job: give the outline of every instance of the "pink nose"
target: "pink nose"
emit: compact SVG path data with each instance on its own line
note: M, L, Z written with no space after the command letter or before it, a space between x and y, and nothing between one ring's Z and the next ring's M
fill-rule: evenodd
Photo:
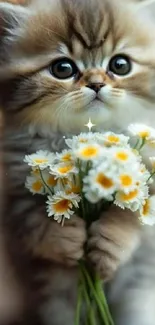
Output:
M98 93L101 88L105 86L105 84L103 83L90 83L85 86L93 90L97 93Z

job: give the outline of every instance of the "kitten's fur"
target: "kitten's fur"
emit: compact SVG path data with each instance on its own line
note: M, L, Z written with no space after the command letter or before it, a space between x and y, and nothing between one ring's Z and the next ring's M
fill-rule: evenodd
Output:
M152 31L154 27L136 5L129 2L110 0L37 0L24 8L7 4L0 4L0 89L1 104L5 115L4 155L6 170L6 192L8 201L4 216L4 225L7 230L8 247L25 293L25 310L24 321L29 324L35 320L37 324L73 325L76 300L77 270L77 261L83 254L83 245L86 239L85 223L78 217L73 218L62 227L47 218L43 199L38 196L32 196L23 186L28 169L23 162L24 154L34 152L38 149L61 150L64 146L63 134L84 131L84 125L90 117L99 129L111 129L123 131L130 122L144 122L155 127L155 37ZM101 216L100 220L92 224L89 233L88 245L89 249L88 258L103 278L107 280L113 278L107 287L107 293L116 325L154 325L155 321L154 303L155 299L155 251L154 228L140 227L135 215L113 208ZM80 68L82 75L80 79L58 80L49 73L49 66L54 59L62 56L71 57ZM127 77L118 77L106 73L108 61L115 53L124 53L132 58L133 70ZM94 91L86 86L93 81L107 84L99 92L100 101L93 101L96 95Z

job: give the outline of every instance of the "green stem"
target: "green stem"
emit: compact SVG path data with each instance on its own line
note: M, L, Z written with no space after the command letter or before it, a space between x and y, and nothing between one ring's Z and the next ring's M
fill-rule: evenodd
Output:
M99 298L94 287L90 276L85 267L86 266L81 266L82 268L83 273L87 281L89 286L96 301L98 307L101 314L101 317L103 321L106 325L111 325L108 320L107 317L106 313L104 309L104 305L103 307L102 303Z
M154 173L153 171L147 181L148 183L149 181L155 174L155 170Z
M144 138L142 138L142 141L140 146L138 150L140 151L142 149L145 144L146 139Z
M85 221L86 219L85 207L84 200L84 195L82 190L83 186L83 177L80 164L80 163L78 159L77 163L79 171L79 175L80 187L81 201L82 213L82 217Z
M46 183L42 175L42 173L39 167L39 171L41 179L45 187L45 189L46 187L50 195L54 195L53 194L50 188Z
M133 149L137 149L138 148L139 140L138 138L137 140L133 148Z
M105 297L103 288L102 283L99 277L98 276L97 274L95 277L95 285L96 291L100 298L103 303L103 304L105 307L105 311L109 320L111 325L114 325L114 323L110 313L108 305Z
M87 291L87 287L85 282L85 278L82 271L81 269L81 278L82 282L81 280L83 287L82 285L84 296L88 310L88 314L87 317L88 317L90 322L87 324L92 325L96 325L96 320L94 311L93 306L90 299L89 295Z

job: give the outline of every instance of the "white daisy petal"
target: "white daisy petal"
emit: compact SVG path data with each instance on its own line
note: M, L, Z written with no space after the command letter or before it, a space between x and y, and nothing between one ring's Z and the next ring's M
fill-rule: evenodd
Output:
M155 224L155 195L152 196L145 200L144 204L143 205L140 210L140 220L141 220L143 224L149 225L151 226Z
M34 176L28 176L26 179L25 187L33 194L43 194L41 195L45 194L45 190L44 186L42 182L39 178L37 178Z
M98 197L99 199L103 198L109 200L109 196L113 195L117 188L116 178L117 180L116 170L115 166L109 166L112 168L107 168L105 164L103 163L95 169L90 170L87 176L83 178L84 185L83 189L87 198L90 197L92 203L93 198L92 198L92 194L94 194L94 201L96 201Z
M148 197L148 188L149 187L145 186L142 188L138 187L133 190L127 194L122 191L118 191L116 194L114 204L122 208L122 209L127 208L131 210L132 211L137 211Z
M66 162L70 163L74 161L73 160L72 151L70 150L66 150L66 149L64 150L60 153L56 153L56 159L57 159L59 163L68 163Z
M101 133L97 135L96 136L95 140L98 141L96 142L103 146L121 146L125 147L129 145L128 143L129 141L129 137L125 136L122 134L118 134L112 132L108 132L101 134Z
M50 195L48 198L47 205L47 209L48 215L49 217L53 216L54 220L56 220L61 223L64 219L70 219L71 215L75 214L74 213L74 208L78 208L80 200L80 196L76 194L67 194L64 192L60 191L51 197Z
M92 161L102 156L103 154L103 150L101 146L95 143L90 143L86 144L82 144L78 149L73 151L73 153L75 156L77 158L83 161L88 161L92 160Z
M71 137L73 138L67 139L65 141L66 143L69 148L74 149L78 148L82 144L87 144L95 140L95 134L97 133L89 132L87 133L80 133L80 135L76 136Z
M35 153L36 154L26 155L24 159L24 160L29 166L38 168L43 169L47 168L49 165L53 164L55 159L55 155L54 154L47 151L40 150Z
M60 164L56 164L52 166L51 165L50 172L51 174L55 175L56 178L64 178L68 177L67 178L71 175L77 174L78 173L78 169L76 168L74 164L70 163L58 163Z
M144 124L134 123L136 124L133 124L129 125L128 129L131 134L135 136L139 136L137 137L147 140L153 140L151 141L155 140L155 129Z

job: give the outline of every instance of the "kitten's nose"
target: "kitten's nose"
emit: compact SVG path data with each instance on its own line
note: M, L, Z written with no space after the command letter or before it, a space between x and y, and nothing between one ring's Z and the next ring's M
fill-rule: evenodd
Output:
M90 83L85 86L88 87L93 90L97 93L98 93L101 88L105 86L105 84L103 83Z

